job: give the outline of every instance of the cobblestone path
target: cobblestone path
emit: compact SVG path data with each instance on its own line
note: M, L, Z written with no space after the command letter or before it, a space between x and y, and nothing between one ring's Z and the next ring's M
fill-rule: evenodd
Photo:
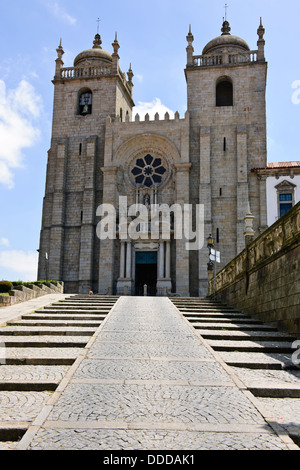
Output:
M284 429L275 420L269 419L272 413L264 414L261 401L253 393L261 376L255 382L249 375L243 376L247 369L241 366L240 354L249 354L249 343L243 346L248 350L228 359L225 354L235 354L237 345L230 345L230 352L224 350L223 338L206 338L208 329L193 320L202 317L198 309L201 302L198 298L196 307L187 306L187 301L156 297L121 297L90 339L51 396L45 397L45 404L17 445L16 449L57 450L95 449L100 450L173 450L234 449L257 450L284 450L297 448ZM204 309L211 324L213 311L208 301ZM221 319L234 326L233 322L228 321L228 309ZM270 358L270 362L280 363L276 358ZM271 374L269 380L279 379ZM280 381L285 382L286 378L282 375ZM296 387L299 377L295 375Z

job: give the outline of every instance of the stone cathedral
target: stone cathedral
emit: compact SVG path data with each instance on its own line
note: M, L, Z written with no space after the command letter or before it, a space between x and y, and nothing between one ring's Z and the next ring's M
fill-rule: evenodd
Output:
M257 237L267 226L265 179L252 170L267 165L266 133L266 85L267 65L264 52L264 28L261 21L257 31L258 37L257 48L253 51L245 40L232 34L229 22L224 20L220 35L208 42L200 55L195 55L193 44L194 38L190 28L187 37L187 62L184 70L187 89L187 110L184 116L156 115L153 120L133 114L133 73L130 65L127 75L119 67L119 43L116 35L111 53L103 50L100 34L96 35L92 47L77 54L72 67L64 67L62 44L58 46L55 72L52 138L49 150L40 242L38 278L64 281L66 293L88 293L89 288L100 294L141 295L146 284L148 295L206 296L208 279L208 251L206 239L211 233L222 256L218 269L223 267L244 248L244 217L250 210L254 218L253 228ZM96 209L103 204L112 204L118 210L120 196L126 196L129 204L139 203L156 204L204 205L204 246L197 250L186 250L184 240L171 236L166 240L160 232L155 240L150 237L121 239L116 232L116 239L100 239L97 235L97 225L100 219Z

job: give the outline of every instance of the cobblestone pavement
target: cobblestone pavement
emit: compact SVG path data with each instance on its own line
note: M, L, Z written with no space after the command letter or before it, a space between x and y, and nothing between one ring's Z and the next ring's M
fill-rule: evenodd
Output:
M51 395L19 443L16 449L55 450L96 449L106 450L123 449L166 450L179 449L194 450L211 449L284 450L298 448L277 423L269 422L261 412L260 403L234 371L185 318L168 298L150 297L121 297L71 367L58 387ZM283 374L281 380L286 380Z

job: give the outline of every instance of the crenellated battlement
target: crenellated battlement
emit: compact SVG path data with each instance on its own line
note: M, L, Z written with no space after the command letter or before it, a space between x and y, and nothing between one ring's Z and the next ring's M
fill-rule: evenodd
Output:
M162 123L167 122L165 123L170 123L175 122L173 123L183 122L189 120L189 113L190 112L186 111L184 117L180 119L180 115L177 110L174 114L174 118L170 118L170 114L167 112L161 117L158 112L154 115L154 119L151 119L149 113L146 113L143 120L138 113L130 120L130 116L126 114L125 121L122 121L119 115L114 118L108 116L106 120L107 124L118 124L123 125L127 123L133 124L136 123L141 123L141 124L158 122Z

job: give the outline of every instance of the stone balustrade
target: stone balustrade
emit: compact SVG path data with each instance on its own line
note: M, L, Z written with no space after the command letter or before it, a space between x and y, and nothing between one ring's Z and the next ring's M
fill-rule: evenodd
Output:
M193 67L201 67L221 65L235 65L248 63L257 62L258 58L258 51L248 51L250 52L236 53L227 53L211 55L211 54L193 56Z
M111 66L102 66L100 67L86 67L82 68L78 67L69 67L61 68L60 73L61 71L61 75L60 78L65 80L68 79L74 79L89 78L102 76L111 74Z
M55 80L74 80L98 78L99 77L115 75L112 65L103 65L101 66L75 67L61 67L59 70L59 74L54 77ZM126 75L118 68L118 75L122 82L125 88L127 88L128 92L132 95L132 86L126 79Z
M235 258L216 274L216 297L231 306L239 308L246 312L259 315L265 321L276 323L277 327L294 332L300 332L300 204L300 202L253 241ZM214 290L214 279L210 279L208 294L213 296Z

